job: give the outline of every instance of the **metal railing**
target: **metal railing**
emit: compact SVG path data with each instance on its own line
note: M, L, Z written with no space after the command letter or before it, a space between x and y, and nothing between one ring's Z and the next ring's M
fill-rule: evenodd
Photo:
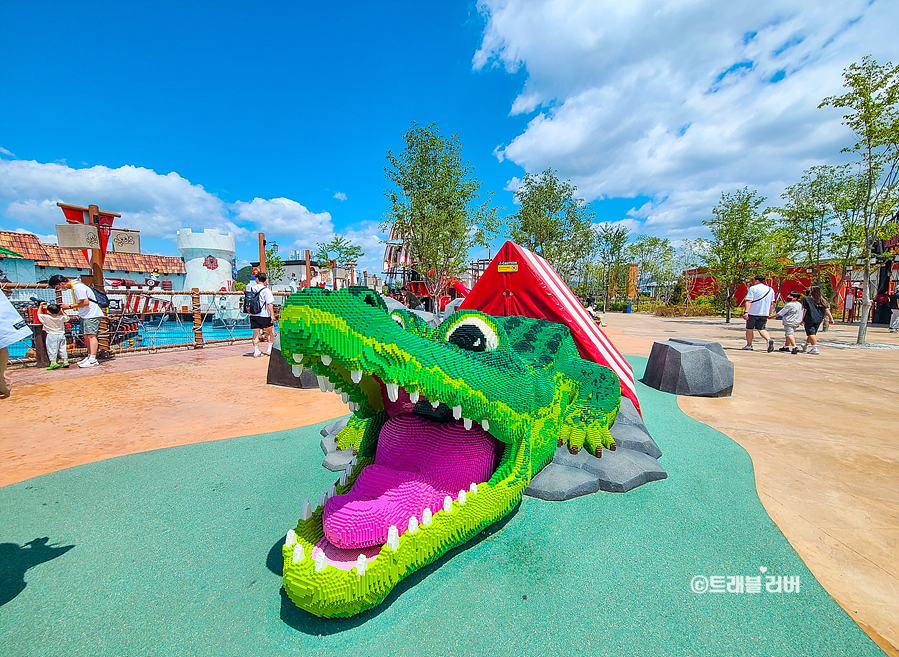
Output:
M248 341L253 337L248 315L240 310L244 292L202 291L196 289L185 291L119 290L110 287L106 291L111 303L98 334L101 353L106 350L111 354L148 353L177 349L197 349L209 346L228 345ZM42 364L45 359L43 344L43 330L36 318L37 302L72 304L74 300L71 290L58 291L41 284L0 284L0 291L6 294L33 329L32 337L9 346L10 364ZM70 360L86 354L80 318L71 314L72 319L66 332ZM289 293L275 292L276 316Z

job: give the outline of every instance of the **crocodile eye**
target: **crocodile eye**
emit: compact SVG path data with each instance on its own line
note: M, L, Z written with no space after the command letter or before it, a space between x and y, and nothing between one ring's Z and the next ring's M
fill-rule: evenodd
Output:
M468 317L459 322L445 337L448 342L468 351L479 352L494 351L498 345L498 339L495 331L483 320L477 317Z
M403 317L397 314L392 314L391 317L394 321L396 321L401 328L405 329L405 323Z

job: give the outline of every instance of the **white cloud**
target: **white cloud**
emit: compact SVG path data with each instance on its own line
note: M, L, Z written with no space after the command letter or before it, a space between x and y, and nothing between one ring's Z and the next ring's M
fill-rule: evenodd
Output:
M179 228L201 229L212 228L234 233L238 240L247 239L258 230L280 238L299 238L307 245L333 233L330 213L313 213L298 202L286 198L266 199L256 198L249 202L239 201L229 204L174 172L164 175L145 168L126 166L115 169L99 166L76 170L64 164L17 160L0 160L0 226L5 219L32 226L35 231L52 231L54 225L65 222L57 201L78 205L98 204L101 209L121 213L116 226L139 229L143 236L174 240Z
M592 0L481 0L479 8L488 18L481 46L472 60L475 68L495 66L514 72L524 67L528 78L511 107L511 114L536 112L522 133L497 150L497 157L511 160L531 173L552 167L571 180L587 200L644 195L654 200L628 216L645 221L646 230L673 236L697 235L722 191L749 185L776 201L784 186L798 180L802 170L816 164L844 161L840 149L853 139L841 122L842 111L816 108L823 97L842 91L842 69L869 53L884 63L895 53L894 27L899 21L899 3L829 0L813 5L797 0L762 0L752 3L725 3L702 0L675 2Z
M15 155L7 149L3 147L0 147L0 153L1 153L8 156L15 157Z
M342 192L338 192L333 195L333 199L334 198L338 200L343 201L347 200L346 194Z

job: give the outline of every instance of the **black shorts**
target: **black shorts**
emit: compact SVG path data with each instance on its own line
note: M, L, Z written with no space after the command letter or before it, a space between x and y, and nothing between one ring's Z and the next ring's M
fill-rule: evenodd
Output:
M253 329L265 329L273 325L271 317L264 316L250 315L250 327Z
M816 324L804 323L805 332L807 336L816 335L818 331L820 325Z
M767 322L768 316L762 316L748 315L746 322L746 330L765 330Z

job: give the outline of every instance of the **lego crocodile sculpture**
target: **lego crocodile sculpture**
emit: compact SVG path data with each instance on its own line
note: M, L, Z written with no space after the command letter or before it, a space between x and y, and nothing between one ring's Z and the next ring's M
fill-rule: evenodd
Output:
M282 353L297 374L312 367L322 388L340 393L354 415L337 437L338 445L356 454L338 481L315 502L304 502L298 527L289 531L283 549L283 583L288 596L298 606L317 616L346 617L378 605L401 579L467 541L508 514L518 504L532 477L553 460L557 447L566 444L573 454L584 448L599 456L604 448L616 448L609 430L620 408L619 378L609 368L581 359L568 329L560 324L519 317L492 317L476 311L456 311L434 330L416 315L399 309L389 314L381 296L366 288L351 288L334 292L316 288L295 293L286 301L280 324Z

